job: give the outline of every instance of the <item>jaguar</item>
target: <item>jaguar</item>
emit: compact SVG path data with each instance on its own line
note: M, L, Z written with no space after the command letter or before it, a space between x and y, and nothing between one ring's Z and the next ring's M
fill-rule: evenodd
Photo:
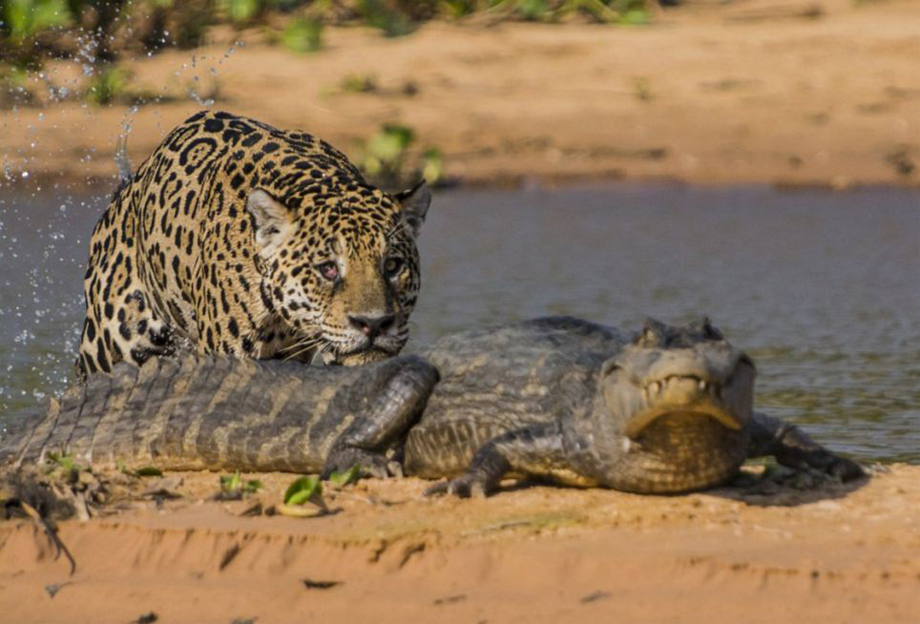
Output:
M417 239L432 197L424 179L409 190L391 195L369 184L343 153L308 133L281 130L249 118L218 111L200 111L172 130L135 172L123 166L119 186L93 232L84 286L86 309L77 364L79 377L111 368L122 360L141 365L152 356L173 354L180 350L227 354L258 359L289 359L308 363L319 357L329 364L353 365L377 361L397 354L409 339L408 320L415 306L421 282Z

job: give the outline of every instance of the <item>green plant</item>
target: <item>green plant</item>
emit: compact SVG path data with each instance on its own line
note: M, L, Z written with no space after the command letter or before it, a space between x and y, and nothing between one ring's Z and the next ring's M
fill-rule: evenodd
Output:
M77 471L82 470L82 466L78 465L72 456L65 454L59 454L52 452L48 452L46 456L47 463L51 465L55 468L61 468L67 471L75 470Z
M368 93L377 91L378 87L376 79L372 74L350 74L343 79L341 83L341 90L345 92L358 93Z
M116 469L126 475L136 477L144 477L163 476L162 470L152 466L141 467L135 470L129 469L120 459L116 463Z
M330 474L328 481L338 487L343 487L350 484L356 483L361 478L361 469L359 465L356 464L347 470L340 471L336 471Z
M102 106L110 104L125 94L129 77L128 72L114 65L110 65L96 70L85 93L86 99L91 103Z
M633 82L634 94L637 99L644 102L650 102L654 97L650 85L649 79L646 77L636 77Z
M381 30L386 37L396 37L408 35L415 30L415 24L405 13L391 6L382 0L359 0L357 6L359 14L363 16L364 21L368 25Z
M287 48L299 53L315 52L320 49L322 44L321 40L323 25L320 21L308 18L296 18L289 23L285 28L281 37L284 44Z
M363 146L363 155L361 159L361 166L368 175L385 183L393 184L398 183L402 176L407 151L415 138L415 134L411 127L392 123L387 123L382 126L381 130L369 139Z
M356 160L364 173L377 184L384 187L393 188L417 181L420 176L424 177L431 185L443 179L444 171L443 155L437 147L428 147L420 153L415 152L415 157L410 159L410 149L415 141L415 132L411 127L394 123L384 123L380 130L366 141L357 145Z
M546 0L516 0L514 10L523 19L529 21L535 21L547 18L548 9Z
M66 26L72 21L72 14L65 0L3 0L0 4L1 13L5 28L14 42L21 42L51 28Z
M29 84L29 72L21 66L16 65L4 66L0 65L0 106L25 105L29 105L35 103L37 99L35 94Z
M314 476L304 476L297 479L291 483L285 492L283 500L285 505L302 505L308 502L316 502L321 499L322 491L322 484L318 478Z
M435 185L442 181L444 176L444 165L442 153L437 147L430 147L421 154L420 169L420 176L424 179L431 185Z
M238 498L245 494L252 494L264 487L260 480L249 480L243 481L240 472L236 471L233 475L220 475L219 481L221 493L225 498Z
M133 471L133 474L138 477L159 477L163 476L163 472L158 468L151 466L145 466Z
M443 0L441 4L442 8L442 12L446 13L448 17L458 19L472 14L478 10L480 2L476 0Z
M291 483L285 492L282 504L276 505L276 512L293 517L313 517L327 513L327 508L322 497L322 484L316 476L303 476Z
M262 10L263 6L261 0L218 0L218 7L229 19L233 23L237 25L241 25L254 19Z

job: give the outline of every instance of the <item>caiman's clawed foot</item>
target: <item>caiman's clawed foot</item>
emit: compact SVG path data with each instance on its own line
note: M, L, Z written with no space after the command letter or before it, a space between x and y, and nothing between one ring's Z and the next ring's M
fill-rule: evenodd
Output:
M468 498L472 497L483 498L489 494L489 489L487 486L487 479L482 475L478 475L475 473L467 473L460 477L438 483L425 490L424 496L428 497L444 495L455 495L461 498Z
M795 454L791 457L785 457L778 452L777 458L780 463L799 468L810 468L847 482L866 476L864 469L856 462L847 458L841 457L823 448L821 448L801 453Z
M333 473L339 471L346 471L358 464L361 476L385 479L391 477L403 477L402 465L398 462L390 460L384 455L352 447L333 449L328 458L321 474L321 479L326 479Z

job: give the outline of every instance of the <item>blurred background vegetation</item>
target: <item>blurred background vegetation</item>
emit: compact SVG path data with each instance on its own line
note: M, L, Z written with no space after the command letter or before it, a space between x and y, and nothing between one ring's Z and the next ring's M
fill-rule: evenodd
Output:
M396 37L411 34L421 23L436 19L490 23L504 20L558 22L576 19L615 24L642 24L650 19L646 0L0 0L0 62L27 70L36 70L48 58L77 58L93 64L111 63L123 55L155 53L164 48L192 49L205 43L210 28L225 24L237 29L264 28L279 42L296 52L314 52L322 47L322 30L325 25L366 25L379 29L385 36Z
M576 21L604 24L635 25L649 22L649 9L657 7L660 0L0 0L0 108L45 106L54 102L79 101L95 106L162 103L191 97L203 106L220 99L220 85L213 75L209 84L193 83L153 87L139 85L125 60L154 55L166 49L192 50L215 40L232 40L246 31L256 31L269 45L280 45L298 54L314 54L323 49L323 29L327 26L371 26L386 37L408 36L427 21L440 20L485 27L505 21L556 23ZM376 132L352 145L357 165L375 182L393 188L422 175L432 183L444 182L442 151L418 140L413 128L394 122L382 124ZM81 77L65 87L50 79L49 63L56 61L74 62L81 70ZM380 91L374 76L352 76L337 88L342 92L367 93ZM407 83L403 94L412 96L415 86Z

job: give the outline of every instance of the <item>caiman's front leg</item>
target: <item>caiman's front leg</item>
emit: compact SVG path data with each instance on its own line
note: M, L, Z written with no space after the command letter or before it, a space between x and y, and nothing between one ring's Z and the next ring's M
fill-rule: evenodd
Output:
M865 476L864 470L854 461L838 456L814 441L799 428L781 419L759 412L753 412L751 424L751 439L747 457L755 457L773 455L780 464L794 468L812 468L846 481Z
M346 470L358 464L363 474L381 478L392 476L402 476L402 468L398 463L389 461L384 454L386 450L400 441L420 416L439 377L437 369L422 358L410 357L403 362L368 407L366 413L358 416L355 421L335 442L326 459L322 477L326 478L335 471Z
M497 436L482 446L473 457L466 473L457 478L439 483L426 490L425 495L452 494L462 497L484 496L494 491L503 477L510 472L524 475L549 478L556 482L580 486L590 486L596 483L576 473L567 460L563 445L563 435L558 422L532 425Z

